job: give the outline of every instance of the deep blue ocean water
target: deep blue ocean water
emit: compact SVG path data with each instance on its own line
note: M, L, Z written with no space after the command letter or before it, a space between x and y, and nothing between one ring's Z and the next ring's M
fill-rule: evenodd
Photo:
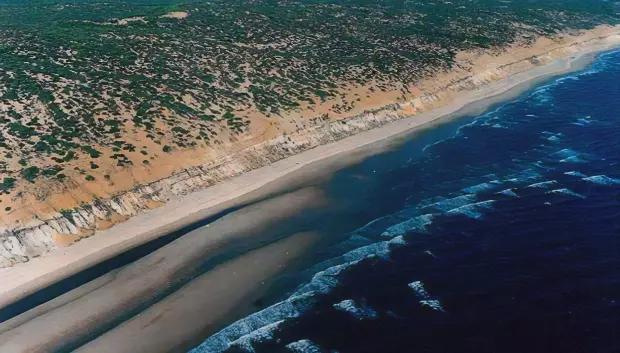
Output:
M350 216L367 219L369 224L346 235L345 240L327 249L321 261L303 273L309 279L282 301L233 324L206 340L195 352L251 352L264 353L293 352L438 352L620 353L620 51L602 55L588 70L555 79L481 116L465 118L403 144L395 151L372 157L347 172L337 174L330 183L342 197L356 192L364 209Z

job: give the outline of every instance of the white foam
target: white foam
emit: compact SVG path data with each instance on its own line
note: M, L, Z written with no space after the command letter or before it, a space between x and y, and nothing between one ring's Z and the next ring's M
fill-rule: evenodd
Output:
M414 282L407 284L409 285L407 286L413 290L415 294L424 299L427 299L431 297L425 289L423 283L420 281L414 281Z
M592 183L598 184L601 185L607 185L620 184L620 179L612 178L605 175L597 175L599 176L594 176L582 178L582 180Z
M397 247L403 246L408 244L408 243L404 238L403 236L397 236L388 242L389 244L392 248Z
M482 217L480 210L485 209L491 209L495 200L487 200L489 201L484 201L470 204L458 207L454 209L447 211L446 214L451 215L461 214L471 218L477 219Z
M350 251L341 257L347 262L358 261L370 256L377 256L381 258L385 259L389 258L392 248L401 246L406 245L406 242L402 236L398 236L388 241L383 241L375 243L356 249Z
M544 188L546 189L553 185L557 184L557 181L553 180L549 181L541 182L526 186L526 188Z
M438 300L421 300L420 303L423 306L429 307L434 310L438 311L445 312L445 311L441 304Z
M586 175L580 172L576 171L570 171L563 173L566 175L578 177L587 177Z
M532 169L527 169L520 172L508 176L506 181L509 182L519 183L532 180L538 179L542 177L542 175L536 171Z
M318 293L327 294L339 284L338 276L343 272L366 258L379 256L387 258L392 248L408 244L401 235L390 240L376 243L353 250L336 259L340 261L353 260L346 263L333 266L315 274L310 282L302 286L288 299L251 315L234 323L208 338L198 347L191 351L191 353L214 353L223 351L233 345L252 352L254 343L269 338L275 328L282 322L288 319L297 317L308 310L315 302L315 295Z
M265 341L274 339L274 333L277 329L284 321L283 320L268 325L260 328L248 334L242 336L234 341L230 342L229 347L241 348L246 351L251 353L255 353L254 344Z
M406 240L401 236L397 236L388 241L382 241L359 247L349 251L342 255L325 260L320 263L313 266L306 272L314 273L313 279L307 284L300 288L300 292L304 287L313 288L312 290L322 293L327 293L337 285L338 281L332 277L332 272L340 270L341 266L347 266L352 265L366 258L373 257L388 259L393 248L403 246L407 244ZM317 285L320 289L316 289ZM334 274L338 275L340 272Z
M314 293L304 293L302 294L293 296L285 300L253 314L232 324L206 339L201 345L189 352L192 353L214 353L221 352L229 348L232 343L237 341L237 344L243 344L249 342L254 342L252 337L257 338L267 334L277 327L284 320L297 317L310 308L315 302ZM250 335L257 330L256 336ZM241 338L247 336L245 340Z
M472 203L476 198L476 196L472 194L466 194L468 195L463 195L447 199L425 206L433 208L443 211L448 211L457 207L464 206Z
M585 196L572 191L572 190L565 188L561 188L563 189L557 189L547 192L547 194L560 194L572 196L584 199L586 198Z
M579 79L579 77L575 76L565 76L567 77L560 78L556 80L556 82L561 83L565 81L570 80L578 81Z
M511 189L507 189L499 192L496 194L500 194L504 195L518 198L519 196Z
M422 282L420 281L415 281L408 284L408 287L412 289L416 295L422 299L418 302L423 306L430 307L431 309L443 312L445 311L441 304L438 300L432 299L430 295L426 290Z
M583 119L578 119L577 121L584 124L585 125L591 124L593 121L586 118L581 118Z
M295 293L296 296L308 293L318 293L327 294L336 287L339 283L338 275L347 269L356 264L364 258L358 260L334 266L315 274L310 282L300 287Z
M321 349L315 344L309 340L305 339L298 341L289 344L285 347L294 353L321 353Z
M555 170L553 169L555 168L551 167L544 166L542 161L537 161L534 165L539 168L547 170Z
M574 157L579 155L581 154L577 152L570 149L563 149L559 151L551 154L551 156L555 156L556 157L565 159L570 157Z
M496 180L494 181L481 183L467 188L462 189L463 192L470 194L476 194L476 193L495 188L502 182Z
M573 156L560 160L561 163L586 163L587 161L583 159L578 156Z
M434 258L440 259L439 258L439 257L434 254L429 250L425 250L424 253L425 254L426 254Z
M560 141L560 137L564 136L563 135L561 132L555 133L547 131L543 131L542 134L541 138L545 139L546 140L555 142Z
M400 223L390 227L384 232L380 236L387 237L391 237L404 234L409 231L415 231L413 230L422 231L426 231L427 226L431 224L434 217L434 214L425 214Z
M348 313L358 319L374 318L377 317L376 311L371 308L367 307L361 307L353 300L349 299L333 305L334 308L339 311L343 311Z

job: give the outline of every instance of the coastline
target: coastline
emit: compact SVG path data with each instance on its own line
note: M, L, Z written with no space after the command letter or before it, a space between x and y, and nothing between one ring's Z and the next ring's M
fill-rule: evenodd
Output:
M304 253L306 248L312 246L311 237L305 241L289 240L292 236L259 248L254 251L218 265L179 290L131 318L82 347L80 351L109 351L112 344L117 344L114 351L121 352L148 351L152 348L169 351L162 347L179 341L178 331L183 331L175 326L181 320L187 320L187 316L179 315L178 308L200 319L200 325L220 325L244 314L239 312L233 313L218 305L226 304L233 308L238 301L249 301L253 291L260 290L261 282L276 273L293 258ZM50 347L57 347L54 340L73 339L81 332L88 332L91 327L74 324L91 324L89 317L101 318L100 314L111 315L109 308L131 312L132 308L121 302L125 298L130 298L133 290L141 290L145 284L160 288L159 277L169 278L170 272L159 272L161 264L171 266L167 261L175 261L180 255L192 258L184 252L193 248L191 238L204 238L209 232L218 233L215 221L208 230L204 227L183 237L185 249L179 248L177 244L171 244L176 250L166 249L168 255L150 255L140 260L141 264L122 269L125 279L133 282L119 283L94 297L89 293L109 284L109 276L117 280L123 275L115 272L102 279L101 283L88 283L92 288L80 288L84 293L69 293L58 306L70 303L54 313L48 308L25 319L11 320L9 327L5 324L0 325L0 341L8 351L23 351L17 343L26 343L34 351L49 351ZM304 178L316 178L316 174L326 174L335 169L355 163L366 156L387 150L419 131L421 126L432 127L462 115L475 115L500 102L512 99L535 84L546 80L554 76L585 68L593 59L595 52L587 52L577 56L554 62L553 67L543 67L537 72L530 72L527 79L503 81L503 85L496 85L482 98L465 102L459 109L449 111L411 129L406 128L411 121L404 121L400 129L395 129L393 134L333 154L329 157L319 158L303 166L291 165L295 170L242 197L210 210L211 214L231 205L249 203L303 182ZM271 209L257 202L259 223L270 217L287 218L283 212L295 213L300 207L322 207L323 203L319 193L307 188L303 188L285 195L283 199L278 196L264 202L276 199ZM231 217L223 222L243 227L256 228L253 218L244 213L243 217ZM241 280L242 286L228 285L231 280L231 272L235 270L246 269ZM205 288L215 292L219 298L205 298ZM253 266L257 256L265 259L264 266ZM205 300L199 306L206 305L198 310L193 301L197 299ZM299 207L289 210L292 200L298 202ZM213 254L222 253L223 249L215 246ZM35 342L31 332L39 332ZM65 331L63 325L69 327L72 331ZM20 327L15 331L4 334L16 327ZM218 241L225 242L227 237L223 237ZM293 257L288 257L288 251L292 252ZM243 295L231 298L231 294ZM110 298L103 303L102 298ZM211 314L206 319L204 313ZM267 266L267 271L260 273ZM230 237L236 241L240 238ZM261 227L269 226L268 222ZM282 248L287 252L285 257Z
M3 284L0 290L0 307L6 306L38 290L122 252L159 237L167 233L229 208L254 201L272 193L269 184L313 163L334 156L353 152L368 145L436 124L473 103L500 95L519 85L539 79L551 77L580 69L591 60L591 56L610 47L598 47L582 53L576 57L559 59L549 64L510 76L502 80L488 84L477 90L465 92L451 103L445 106L404 119L398 120L374 129L302 152L264 167L253 170L205 189L171 201L162 207L138 215L108 230L100 232L97 236L84 239L70 247L57 250L44 257L34 259L29 262L0 270L0 280Z

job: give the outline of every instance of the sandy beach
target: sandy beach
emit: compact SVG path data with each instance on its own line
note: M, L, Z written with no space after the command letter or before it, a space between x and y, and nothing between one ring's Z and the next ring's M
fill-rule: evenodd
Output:
M0 324L0 344L3 352L35 352L70 351L81 347L79 352L155 352L182 351L217 328L253 310L247 303L257 299L262 283L282 272L307 250L320 242L320 236L297 225L296 218L302 211L323 209L329 202L320 190L307 185L307 181L328 176L333 171L390 148L423 128L429 128L463 115L475 115L498 103L513 98L534 85L555 76L582 69L590 63L597 53L611 47L596 47L582 53L508 77L477 90L464 92L446 106L329 144L324 145L244 174L204 190L172 200L162 207L136 216L97 235L29 262L0 270L0 308L9 305L52 284L135 247L214 215L225 214L209 225L192 231L133 263L103 276L19 316ZM182 319L193 324L179 327ZM31 332L38 332L34 340Z

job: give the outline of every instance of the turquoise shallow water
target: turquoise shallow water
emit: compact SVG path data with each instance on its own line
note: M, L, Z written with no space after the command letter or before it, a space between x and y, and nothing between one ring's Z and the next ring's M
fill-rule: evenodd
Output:
M192 352L492 352L620 352L620 51L602 55L588 70L555 79L479 117L466 117L453 124L426 133L387 153L381 154L336 174L324 187L335 200L356 199L356 207L335 217L314 217L314 222L368 223L364 226L343 236L344 240L325 250L301 275L307 279L278 303L241 320L211 336Z

